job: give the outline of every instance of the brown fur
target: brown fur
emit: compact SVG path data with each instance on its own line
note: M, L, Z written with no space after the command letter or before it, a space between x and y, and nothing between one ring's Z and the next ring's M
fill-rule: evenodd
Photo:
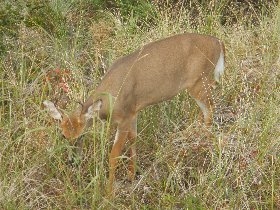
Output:
M73 141L78 138L81 134L83 130L86 125L85 119L83 118L81 118L80 113L74 113L68 116L66 115L64 115L61 123L60 126L62 130L62 132L65 137L66 138Z
M100 118L106 119L112 108L112 122L116 123L118 128L117 134L110 154L109 163L110 167L109 180L109 191L112 192L113 183L115 178L114 174L117 164L117 158L121 153L123 147L126 141L130 141L133 146L131 149L131 159L129 167L129 175L130 179L134 179L135 169L135 161L136 151L134 142L137 135L136 123L137 119L137 113L145 107L170 99L183 90L187 90L193 98L197 100L200 105L204 115L204 121L207 126L211 125L212 119L212 108L211 87L214 82L214 78L213 71L221 54L224 54L224 44L215 37L187 33L185 34L177 35L148 44L144 46L132 53L117 60L110 68L93 95L89 97L83 105L82 111L78 114L73 114L66 118L64 116L61 126L65 137L70 138L77 138L86 126L86 122L85 117L89 111L90 107L95 107L96 100L102 102L100 109L98 107ZM109 94L113 99L112 107L109 106Z

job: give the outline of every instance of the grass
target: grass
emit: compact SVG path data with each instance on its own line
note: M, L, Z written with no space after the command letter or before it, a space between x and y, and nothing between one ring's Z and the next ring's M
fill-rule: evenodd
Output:
M2 34L0 69L1 84L0 107L0 209L280 209L280 182L279 81L280 64L279 55L280 11L279 6L272 4L262 8L259 14L254 9L247 15L243 15L233 8L227 11L229 15L222 16L226 1L213 9L197 4L195 9L178 5L153 5L152 16L144 20L133 14L124 16L116 10L99 10L92 14L82 5L88 1L75 2L64 4L60 1L52 1L48 4L39 5L42 12L38 12L36 2L29 1L29 6L21 2L24 14L20 13L18 7L15 3L4 2L10 12L1 27ZM195 32L214 35L224 41L226 48L226 70L225 75L213 94L215 106L214 124L212 130L214 136L205 147L203 143L206 138L199 130L197 122L198 108L193 100L185 93L181 93L172 100L148 108L141 112L138 121L137 149L138 155L138 177L132 184L126 182L127 160L126 153L122 156L117 175L118 180L116 198L110 201L106 197L105 189L108 175L108 154L113 141L111 135L108 131L109 125L96 119L93 128L88 130L84 138L83 156L76 166L70 166L67 162L72 147L61 136L57 122L51 120L42 107L42 101L46 99L57 101L67 112L78 106L76 101L84 101L91 91L97 86L108 67L115 59L131 52L143 44L174 34L184 32ZM71 91L66 94L55 85L46 81L47 72L55 69L69 70L70 74L66 78ZM17 20L19 13L23 19Z

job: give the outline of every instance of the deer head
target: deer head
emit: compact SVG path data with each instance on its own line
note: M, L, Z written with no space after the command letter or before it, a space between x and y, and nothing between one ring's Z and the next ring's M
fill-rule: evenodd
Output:
M93 113L99 111L101 107L103 101L99 100L95 102L85 110L83 108L83 111L79 109L78 109L73 112L69 114L63 114L65 113L59 111L51 101L45 100L43 103L45 107L49 113L52 118L60 121L60 127L62 131L63 136L67 139L71 141L73 141L76 139L82 134L85 127L89 119L93 118Z

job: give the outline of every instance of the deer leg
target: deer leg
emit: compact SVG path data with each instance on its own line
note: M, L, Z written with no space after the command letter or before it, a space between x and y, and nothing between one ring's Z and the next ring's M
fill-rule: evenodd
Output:
M135 175L136 169L135 171L136 163L136 146L135 142L137 134L137 129L136 116L135 118L132 122L131 128L129 134L128 133L128 138L130 142L130 157L129 164L128 179L129 181L133 181L135 177Z
M133 181L135 177L136 169L135 170L136 166L136 147L135 143L132 143L131 147L130 148L130 157L129 164L128 179L129 181Z
M202 98L198 99L195 99L195 100L200 108L203 116L204 118L204 123L206 128L201 128L203 129L205 134L208 139L211 139L213 136L210 130L208 129L211 127L212 123L213 114L212 107L211 103L212 105L211 99L207 98Z
M212 134L209 130L210 126L212 125L212 121L213 113L212 106L211 89L209 85L207 87L206 84L199 84L197 85L189 91L191 96L193 97L200 108L200 119L202 118L204 122L205 126L203 129L205 134L208 139L212 138Z
M112 193L114 181L115 181L115 171L117 166L118 158L119 157L124 146L125 145L128 134L128 131L124 131L122 130L118 127L114 142L109 158L109 189L108 189L110 194Z
M212 123L212 117L213 113L212 106L211 89L210 84L209 84L204 81L200 81L193 87L189 90L191 96L193 97L200 108L201 110L200 117L202 117L206 126L206 127L210 127Z
M212 110L211 105L210 105L208 100L203 100L195 99L196 103L197 103L201 110L200 116L203 116L204 122L206 126L206 127L210 127L212 123Z

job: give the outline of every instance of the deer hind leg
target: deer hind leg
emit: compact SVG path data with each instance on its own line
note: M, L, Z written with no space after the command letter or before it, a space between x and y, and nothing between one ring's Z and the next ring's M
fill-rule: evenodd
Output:
M212 123L213 113L211 89L211 87L209 83L207 83L207 79L206 81L201 81L189 90L191 96L193 97L200 108L201 111L200 116L202 116L204 122L206 126L206 127L210 127Z
M201 111L200 115L203 116L203 119L206 127L210 127L212 123L212 114L213 116L212 108L211 104L208 104L211 102L207 101L210 99L206 100L202 99L203 100L195 99L196 103L197 103L201 110Z

